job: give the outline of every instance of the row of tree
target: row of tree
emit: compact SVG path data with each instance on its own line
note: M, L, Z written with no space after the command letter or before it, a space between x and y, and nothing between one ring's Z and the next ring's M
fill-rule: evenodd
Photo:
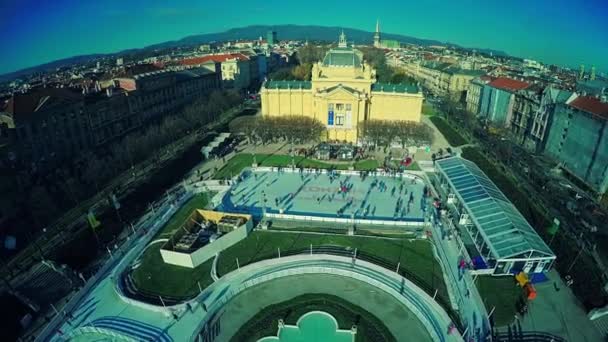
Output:
M82 200L91 196L111 180L134 165L159 153L166 146L198 128L219 118L219 114L239 104L242 100L242 96L232 91L216 91L186 107L180 112L173 115L168 115L158 122L138 131L132 132L119 140L98 150L86 150L72 163L67 163L51 172L46 173L43 177L27 177L34 182L25 186L23 193L29 195L17 200L23 203L23 208L28 215L36 219L36 224L41 226L50 222L61 212L76 205Z
M284 141L295 143L305 143L318 141L325 130L325 126L318 120L304 116L247 116L234 119L230 125L231 132L243 134L251 144L263 144ZM394 143L399 143L404 147L411 144L417 146L431 144L433 140L433 130L425 124L408 121L369 120L361 123L359 132L362 139L370 145L387 147Z
M286 81L299 80L307 81L311 80L312 70L312 63L305 63L303 64L281 68L269 74L268 78L271 80L288 80Z
M399 143L403 147L410 145L414 145L418 146L431 144L433 140L433 132L432 128L424 124L410 121L373 120L368 120L361 123L360 134L361 138L369 144L374 146L387 147L394 143Z
M231 132L243 134L248 139L249 143L256 144L260 143L264 144L282 141L287 141L293 144L298 144L318 141L325 129L324 125L316 119L304 116L245 116L233 120L230 124L230 128Z

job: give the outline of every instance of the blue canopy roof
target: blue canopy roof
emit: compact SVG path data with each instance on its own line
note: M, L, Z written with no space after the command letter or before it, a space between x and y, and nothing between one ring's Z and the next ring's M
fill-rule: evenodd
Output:
M453 157L436 161L437 169L444 175L459 200L463 205L496 259L511 258L531 253L537 256L555 257L555 255L517 209L487 176L483 172L479 167L472 162L458 157Z

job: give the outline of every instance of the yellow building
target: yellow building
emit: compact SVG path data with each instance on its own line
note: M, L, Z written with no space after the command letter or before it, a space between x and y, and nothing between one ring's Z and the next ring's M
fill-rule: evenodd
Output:
M449 96L452 100L459 101L464 101L471 80L484 74L484 71L463 69L452 63L448 63L444 62L440 63L433 61L431 62L421 63L417 62L407 63L402 66L402 70L408 75L420 80L422 85L436 95L443 96Z
M358 130L359 124L366 120L391 120L420 121L423 97L417 85L380 83L376 82L376 71L364 60L361 52L347 45L345 34L341 33L338 47L328 51L323 60L313 65L311 81L266 81L261 90L262 114L271 116L304 115L312 117L324 123L327 129L326 139L358 143L362 143Z

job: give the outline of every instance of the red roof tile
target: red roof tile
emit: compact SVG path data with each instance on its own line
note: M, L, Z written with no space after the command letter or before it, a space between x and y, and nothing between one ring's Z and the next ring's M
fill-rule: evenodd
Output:
M211 62L221 63L227 60L236 59L243 61L250 59L242 53L231 53L229 54L208 55L206 56L193 58L181 60L180 63L182 65L197 65L206 63Z
M588 96L579 96L570 103L570 106L577 109L608 119L608 103L602 103L599 98Z
M530 86L530 84L525 82L512 79L503 77L501 77L489 83L489 85L495 88L497 88L509 91L515 91L524 89Z

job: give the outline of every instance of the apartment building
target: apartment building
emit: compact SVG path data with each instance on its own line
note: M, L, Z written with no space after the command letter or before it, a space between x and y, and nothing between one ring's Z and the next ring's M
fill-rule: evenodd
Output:
M20 161L35 163L40 167L51 166L61 161L74 156L86 149L99 147L126 134L166 115L176 113L189 103L212 91L221 87L220 73L203 68L178 71L156 71L114 79L114 86L98 91L85 91L67 88L37 88L25 93L16 93L9 99L3 118L10 121L10 126L14 127L15 142L13 149Z

